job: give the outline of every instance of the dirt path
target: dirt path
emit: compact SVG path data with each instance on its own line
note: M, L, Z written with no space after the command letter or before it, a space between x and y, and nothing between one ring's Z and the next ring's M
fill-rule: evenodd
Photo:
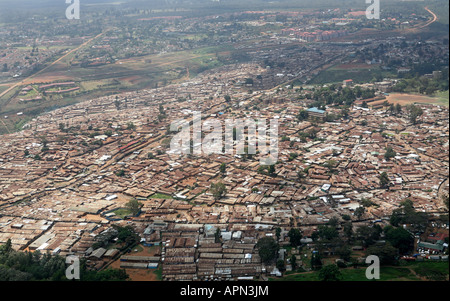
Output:
M406 267L414 276L418 278L422 281L428 281L430 280L425 277L418 275L412 268L408 267Z
M427 7L425 7L425 11L426 9L433 17L433 19L429 21L425 24L421 26L417 27L420 29L428 26L433 23L437 21L438 19L437 15L433 12Z

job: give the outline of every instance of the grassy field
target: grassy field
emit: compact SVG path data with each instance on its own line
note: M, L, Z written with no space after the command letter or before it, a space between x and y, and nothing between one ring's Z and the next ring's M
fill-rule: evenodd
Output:
M8 89L9 86L7 85L0 85L0 93L1 93L7 89Z
M440 92L434 97L423 95L403 93L391 93L385 98L389 103L398 104L402 105L402 106L411 104L415 103L420 104L432 104L448 106L449 104L449 94L448 90L443 92ZM376 104L375 102L370 104Z
M441 91L436 94L437 99L438 97L438 102L441 103L446 106L449 106L449 90L445 91Z
M131 214L131 211L129 209L123 208L119 208L121 209L118 209L112 212L118 217L122 219L126 218L124 217Z
M150 198L155 199L172 199L172 196L160 193L156 193L152 195L151 194Z
M375 77L388 77L392 75L390 72L383 70L377 66L370 65L364 64L337 64L321 72L314 78L310 82L310 84L340 83L344 80L348 79L352 79L356 83L363 83L372 81Z
M446 276L448 280L449 270L448 262L415 262L405 265L397 266L381 267L380 272L380 279L376 281L413 281L434 280L445 280ZM319 281L319 271L309 272L285 275L281 278L269 278L270 281ZM342 274L342 281L375 281L367 279L365 275L366 269L364 268L346 268L340 270Z
M413 269L415 273L421 276L431 280L443 280L448 279L449 271L449 267L448 262L428 262L418 263L416 262L409 265L408 266L412 269Z

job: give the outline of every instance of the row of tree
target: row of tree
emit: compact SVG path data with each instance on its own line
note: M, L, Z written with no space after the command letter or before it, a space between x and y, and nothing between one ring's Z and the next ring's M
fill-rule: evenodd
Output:
M4 245L0 246L0 281L66 281L66 270L68 266L65 261L65 257L57 255L43 254L40 251L30 252L13 251L10 239ZM87 268L86 261L83 257L80 261L80 281L120 281L127 280L129 277L123 269L114 269L110 268L100 271L91 270Z

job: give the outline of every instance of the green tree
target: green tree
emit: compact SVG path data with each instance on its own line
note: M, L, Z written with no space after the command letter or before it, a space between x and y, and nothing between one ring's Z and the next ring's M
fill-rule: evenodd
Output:
M221 243L221 230L218 228L217 228L214 237L215 235L215 243Z
M319 270L322 266L322 259L320 253L316 251L314 251L311 256L311 260L310 265L311 263L311 268L314 270Z
M384 230L386 238L387 241L394 247L398 249L401 254L405 254L413 249L414 243L414 237L406 230L402 228L395 228L391 226L386 226Z
M353 226L351 222L350 221L343 224L343 230L344 234L347 238L349 241L352 237L353 235Z
M269 165L268 170L268 174L272 176L275 175L275 166L273 165Z
M221 182L216 182L218 183L212 183L210 187L210 190L215 200L219 200L220 199L226 194L227 190L225 185Z
M121 103L118 99L118 97L117 95L115 101L114 99L114 104L116 108L116 110L119 110L120 108Z
M390 183L390 180L386 172L382 172L379 177L380 183L381 188L388 188Z
M299 229L295 228L292 228L288 233L288 238L289 236L291 246L296 247L300 246L301 242L299 241L302 239L302 235Z
M341 108L340 115L343 119L348 119L349 115L349 110L347 107L342 109Z
M304 110L301 110L297 116L297 118L299 121L303 121L307 119L308 119L309 115L308 111Z
M280 239L281 233L281 229L282 228L278 227L274 230L276 231L276 235L278 242Z
M399 103L397 104L396 105L395 110L396 114L400 114L402 111L402 107Z
M136 199L132 198L134 199L132 199L126 203L126 207L131 213L134 216L138 214L143 204Z
M94 272L90 270L88 271L86 270L79 278L85 281L124 281L130 278L129 277L129 276L126 272L126 270L122 269L107 268L107 269L99 271L94 271Z
M65 276L66 265L64 257L57 255L43 254L38 251L32 252L27 252L10 250L8 253L3 253L0 257L0 281L40 281L44 280L51 281L57 281L68 280ZM83 281L102 281L125 280L129 277L123 269L108 269L101 271L92 270L87 268L86 259L82 258L80 261L80 279Z
M292 265L292 270L296 270L297 268L297 259L295 255L293 253L291 257L290 256L291 267Z
M276 267L279 269L277 270L284 271L285 269L285 264L284 260L280 259L278 261L277 259Z
M332 217L332 219L331 217L327 223L327 225L331 226L336 228L339 224L339 218L335 216Z
M424 212L417 212L414 207L413 203L409 198L400 203L400 207L394 210L391 215L390 220L391 225L397 227L401 224L408 224L410 228L414 231L424 232L428 224L429 218L428 213Z
M300 171L298 171L297 175L299 182L302 182L304 178L305 180L306 176L306 173L302 170Z
M385 152L384 157L386 160L390 160L390 159L395 157L396 156L396 152L391 148L393 147L387 147Z
M339 255L340 258L346 261L350 261L351 257L350 257L352 252L350 247L348 245L344 245L339 247L336 249L336 254Z
M318 241L320 237L319 235L319 231L315 230L317 231L314 231L311 235L311 239L315 242L317 242Z
M345 221L350 221L351 220L351 216L347 214L343 214L345 215L342 215L342 219Z
M125 176L125 171L122 169L119 170L115 172L116 176L122 177Z
M384 265L395 264L397 263L398 254L398 250L389 243L387 243L383 246L372 246L368 248L367 248L366 252L365 252L367 256L372 255L378 256L380 260L380 264Z
M357 218L359 219L363 216L365 212L365 208L363 206L359 206L361 207L356 208L354 213Z
M390 218L390 224L395 227L398 227L401 222L402 222L402 218L403 214L402 215L401 209L396 209L394 210L393 210L391 215Z
M361 202L361 205L367 208L368 207L370 207L376 205L375 203L370 200L366 198L362 198L360 204Z
M380 228L376 227L364 226L362 226L357 229L355 234L357 238L361 240L364 247L367 247L374 244L380 237L382 231Z
M28 281L33 280L31 274L26 272L22 272L15 269L0 265L0 281Z
M417 122L417 118L421 116L423 114L423 110L419 107L413 104L412 104L407 107L408 108L410 121L411 123L416 124Z
M311 129L307 131L307 134L309 138L314 139L317 137L318 130L314 128L311 128Z
M223 162L220 166L220 173L225 174L226 170L226 164L224 163Z
M119 243L123 243L122 250L130 250L130 246L131 247L140 241L140 237L134 230L130 225L128 225L124 227L119 226L115 226L115 228L118 232L117 237L117 242Z
M8 254L13 250L12 247L12 243L10 238L9 237L5 244L0 246L0 255Z
M340 281L342 278L342 274L339 269L337 265L333 264L330 264L325 266L320 270L319 275L319 279L322 281Z
M274 238L266 236L267 237L260 238L257 243L256 246L258 250L258 253L262 261L267 264L268 263L272 262L277 256L278 250L279 250L279 246L277 242L276 242Z
M320 225L318 228L318 234L320 238L328 240L331 240L338 237L338 232L336 228L331 226L324 225Z

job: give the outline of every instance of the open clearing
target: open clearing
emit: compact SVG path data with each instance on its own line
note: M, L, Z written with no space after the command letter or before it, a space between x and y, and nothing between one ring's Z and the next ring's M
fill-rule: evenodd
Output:
M448 262L431 262L427 261L425 262L419 262L407 263L406 265L392 266L385 266L380 268L380 279L377 281L413 281L448 280ZM312 271L314 272L292 273L280 278L269 277L270 281L319 281L319 271ZM366 278L366 267L355 268L349 267L348 268L340 269L342 276L342 281L376 281L374 280L370 280Z
M398 104L402 105L402 106L416 103L417 104L430 104L443 105L448 106L449 104L448 94L447 93L447 98L443 97L433 97L422 95L411 94L397 93L392 93L387 96L386 95L386 99L389 103Z
M351 79L356 83L364 83L369 82L375 78L380 77L390 77L394 76L391 71L387 71L382 69L379 65L371 65L363 63L349 63L343 64L340 63L329 66L325 66L321 69L319 74L312 79L309 83L312 84L319 84L340 83L344 80Z
M159 281L157 273L161 266L159 265L158 269L125 269L127 273L132 281ZM132 252L128 255L139 256L154 256L160 246L147 247L139 245L139 246L135 248L138 252ZM109 267L119 269L120 267L120 259L115 260Z
M20 129L23 124L18 124L21 119L33 117L43 112L59 107L70 105L89 98L93 98L104 95L148 88L152 88L185 79L189 73L192 77L199 73L221 65L217 57L218 52L229 48L224 46L206 47L192 50L161 54L155 54L118 60L115 64L108 64L95 67L68 66L69 62L72 56L76 54L76 49L81 49L82 45L70 51L40 71L29 77L13 83L4 84L0 85L0 115L9 116L0 125L0 134L12 132ZM41 100L33 102L33 106L21 100L27 98L18 94L20 90L27 85L38 85L57 81L75 81L81 90L70 93L56 95L44 96ZM19 112L23 112L20 117L15 114Z

